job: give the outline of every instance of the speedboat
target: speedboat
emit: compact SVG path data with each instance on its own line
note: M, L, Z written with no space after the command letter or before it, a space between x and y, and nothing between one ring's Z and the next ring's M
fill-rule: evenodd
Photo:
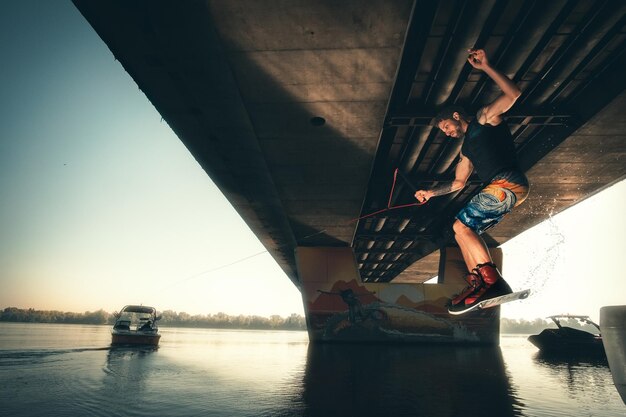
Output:
M556 315L548 317L557 325L557 329L551 328L545 329L538 334L529 336L527 339L544 353L563 354L588 354L605 355L602 339L600 332L600 327L587 316L569 315ZM594 327L598 330L597 334L570 327L564 326L560 322L565 319L574 319L580 323L584 324L588 324Z
M162 317L158 316L155 308L147 306L135 305L126 305L120 312L116 314L116 321L112 330L112 345L144 345L157 346L161 336L158 331L157 321Z

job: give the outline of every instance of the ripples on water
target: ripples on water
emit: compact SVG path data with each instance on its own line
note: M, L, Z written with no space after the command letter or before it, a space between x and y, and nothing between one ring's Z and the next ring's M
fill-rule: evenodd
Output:
M623 416L626 409L613 385L606 361L582 359L565 361L542 356L521 336L503 336L500 348L459 348L447 346L331 345L309 345L306 332L235 331L198 329L163 329L160 348L110 348L110 328L102 326L55 325L0 323L0 415L15 416L406 416Z

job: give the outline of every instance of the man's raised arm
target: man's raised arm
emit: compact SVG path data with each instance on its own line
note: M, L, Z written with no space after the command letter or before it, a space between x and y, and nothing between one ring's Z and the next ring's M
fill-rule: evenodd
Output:
M521 94L521 90L513 81L490 65L484 50L480 49L471 49L469 52L468 62L475 68L483 71L496 83L501 90L503 94L501 95L490 104L479 110L477 114L478 122L483 125L487 123L496 126L502 121L501 115L510 109Z

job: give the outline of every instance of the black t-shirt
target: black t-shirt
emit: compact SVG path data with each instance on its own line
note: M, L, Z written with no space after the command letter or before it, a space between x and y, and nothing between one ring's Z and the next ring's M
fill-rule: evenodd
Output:
M462 146L462 154L471 161L477 174L483 182L488 182L497 174L504 171L519 170L514 141L506 122L502 121L499 125L493 126L488 124L482 125L475 119L470 122L465 133L464 142Z

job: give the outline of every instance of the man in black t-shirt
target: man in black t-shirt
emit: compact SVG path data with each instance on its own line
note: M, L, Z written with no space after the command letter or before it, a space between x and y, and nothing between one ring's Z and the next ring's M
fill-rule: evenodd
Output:
M497 223L514 207L522 203L528 194L528 181L518 166L513 138L508 128L502 118L502 114L509 110L521 94L520 90L509 78L490 66L484 51L471 49L468 60L474 68L484 71L500 88L503 93L491 103L478 111L474 120L470 121L461 107L450 107L443 110L436 118L437 127L449 137L465 140L461 148L460 159L455 169L455 178L452 182L439 185L427 190L419 190L415 192L415 198L422 203L433 197L455 192L464 188L467 180L474 170L483 182L488 183L457 215L453 227L456 239L469 272L466 279L469 285L464 291L453 297L448 306L451 313L460 313L482 301L512 292L493 262L486 245L480 234Z

